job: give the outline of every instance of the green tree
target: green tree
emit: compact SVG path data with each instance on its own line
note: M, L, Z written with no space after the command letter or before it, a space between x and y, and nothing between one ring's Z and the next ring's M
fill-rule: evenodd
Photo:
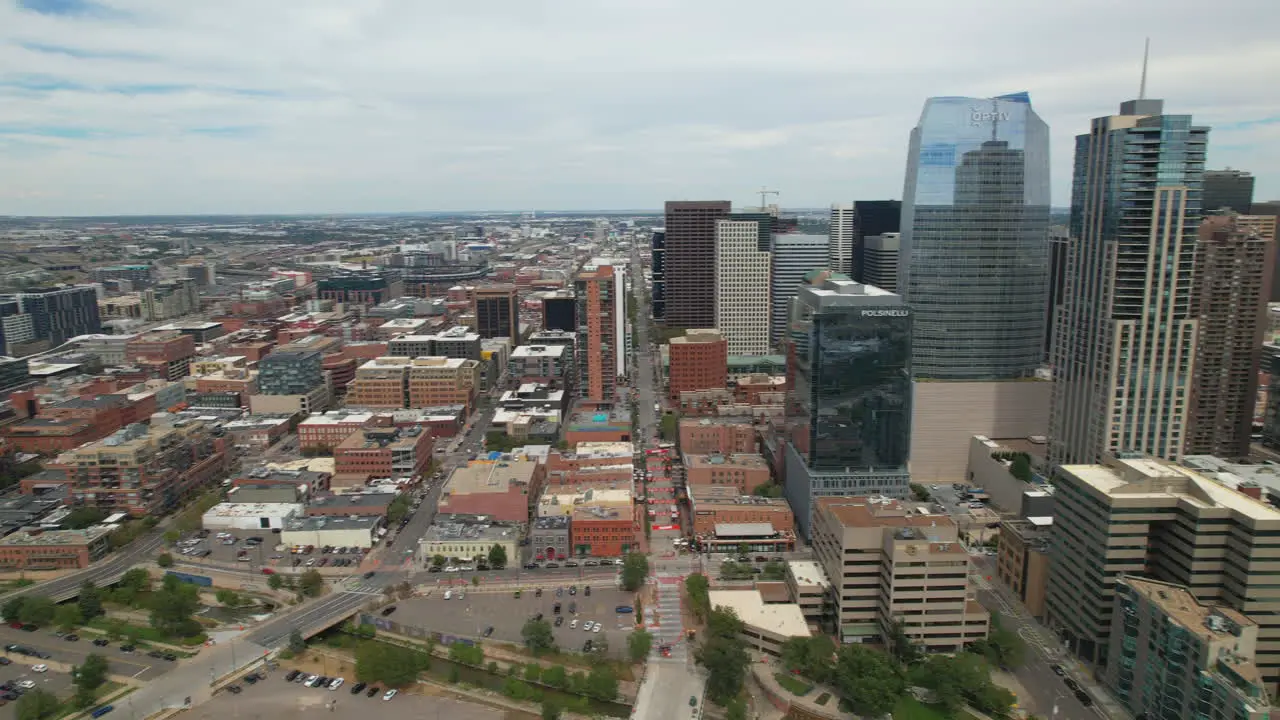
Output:
M767 482L759 485L754 488L752 494L758 497L777 498L782 496L782 486L772 482Z
M693 613L696 619L700 621L704 620L710 612L709 591L709 580L704 574L694 573L687 576L685 580L685 589Z
M914 500L920 502L928 502L932 500L932 497L929 491L925 486L915 483L911 483L909 486L913 499Z
M747 710L745 701L740 696L730 701L726 707L725 720L747 720Z
M290 633L288 641L288 648L295 653L305 652L307 645L306 641L299 630L295 628Z
M968 649L972 652L982 655L992 664L999 667L1009 669L1016 669L1023 664L1025 657L1025 643L1017 633L1002 627L997 618L993 618L992 627L987 638L971 644Z
M117 584L115 591L117 599L123 604L132 605L136 603L139 595L150 591L152 587L152 579L149 573L143 568L132 568L124 573L121 579Z
M316 569L312 569L305 572L300 576L298 586L301 593L307 597L317 597L323 592L324 586L324 579Z
M564 666L556 665L545 669L542 675L542 681L546 684L558 688L563 688L567 686L568 680L567 674Z
M107 517L107 513L97 508L83 506L74 508L63 520L63 525L69 529L84 529L97 524Z
M558 702L554 699L549 697L544 697L541 704L541 716L542 720L559 720L562 713L562 708Z
M127 631L127 625L123 620L116 618L111 618L107 620L106 630L107 638L111 640L119 640L124 637Z
M551 625L548 621L529 618L522 628L522 637L525 644L536 655L555 648L555 640Z
M281 589L284 585L284 579L279 573L268 576L267 582L270 589L275 590Z
M898 662L904 665L911 665L920 660L923 654L918 644L907 635L903 622L899 619L893 621L890 627L887 645L890 653Z
M388 524L398 523L410 514L411 508L411 501L407 494L402 493L392 500L388 507L387 514Z
M157 556L156 562L159 567L164 568L171 568L174 564L174 558L168 553L162 553Z
M632 661L636 663L643 662L648 656L652 648L653 638L652 634L641 627L637 627L628 637L628 652Z
M748 555L750 551L750 547L748 543L742 541L737 547L737 554L740 556L744 556Z
M1024 482L1031 482L1033 475L1029 457L1026 453L1018 453L1012 459L1009 472L1016 478Z
M785 566L780 562L771 562L765 564L762 570L761 580L768 581L783 581L785 578Z
M523 670L523 675L524 679L534 682L538 681L541 677L542 671L541 665L535 662L527 663Z
M56 713L60 707L60 702L55 695L38 687L22 696L16 703L16 714L17 720L41 720Z
M228 607L237 607L243 603L244 599L236 591L229 589L218 589L215 593L215 599L220 603Z
M0 608L0 616L3 616L4 622L21 622L23 608L25 604L26 598L22 596L15 596L6 600Z
M103 614L102 599L102 593L91 580L86 580L81 586L77 601L79 608L84 619L89 620Z
M618 678L612 667L605 663L594 663L586 679L585 691L587 695L601 700L610 701L616 698L618 691Z
M495 543L488 551L488 563L493 569L505 568L508 561L507 553L505 547L500 544Z
M621 573L622 585L625 590L633 592L639 589L644 583L649 571L648 561L645 555L633 552L628 554L624 559Z
M420 672L429 669L430 660L427 654L408 648L375 641L363 641L356 647L356 676L359 681L369 683L378 682L390 687L403 687L415 681Z
M182 582L176 576L166 576L159 589L152 593L150 601L150 620L152 627L170 636L186 637L199 633L199 625L191 618L199 607L198 592L196 585Z
M101 686L106 682L109 670L108 662L103 656L96 654L91 654L86 657L84 662L72 670L73 683L78 687L92 692Z
M19 620L25 624L32 624L43 627L53 622L57 609L56 604L49 598L42 596L28 596L23 604L19 613Z
M821 683L829 682L835 655L835 646L828 636L820 635L812 637L792 637L783 643L780 650L782 664L789 670L797 671L811 680Z
M173 544L179 541L182 535L181 532L175 529L165 530L163 537L164 541L168 544Z
M437 554L432 557L432 566L438 568L444 566L446 562L446 558L441 554Z
M744 642L740 638L742 623L732 611L718 607L711 610L707 620L707 632L702 642L695 650L695 660L708 670L707 695L718 704L723 705L741 692L750 658Z
M878 717L890 712L903 695L905 688L904 679L888 655L859 643L841 646L833 673L834 685L856 714Z
M58 606L55 612L54 623L62 631L69 632L81 626L84 622L84 618L77 604L68 604Z
M474 666L481 666L484 662L484 655L482 647L461 642L455 642L449 645L449 659L457 663Z

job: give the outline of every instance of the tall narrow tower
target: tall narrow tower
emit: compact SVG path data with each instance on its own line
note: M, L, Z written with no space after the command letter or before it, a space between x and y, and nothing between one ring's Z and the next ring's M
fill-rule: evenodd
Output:
M1119 115L1093 119L1090 132L1076 137L1069 247L1062 305L1057 318L1052 352L1055 377L1050 422L1049 460L1056 464L1094 463L1116 453L1139 452L1175 460L1183 451L1189 417L1191 387L1198 332L1193 286L1208 128L1195 126L1189 115L1164 115L1162 100L1140 99L1122 103Z

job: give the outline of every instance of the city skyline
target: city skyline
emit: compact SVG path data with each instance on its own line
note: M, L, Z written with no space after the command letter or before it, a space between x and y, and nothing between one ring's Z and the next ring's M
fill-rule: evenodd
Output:
M687 8L569 3L440 13L408 3L311 3L303 10L241 2L183 8L150 0L20 0L0 7L0 149L12 170L0 184L0 215L232 214L654 208L667 199L722 197L746 207L760 183L780 190L783 206L819 208L854 199L899 197L909 129L924 98L950 95L987 96L1025 88L1052 129L1054 207L1068 205L1072 133L1119 98L1136 95L1144 33L1154 38L1148 92L1215 129L1209 167L1237 166L1255 173L1259 201L1280 195L1280 104L1256 92L1280 63L1262 26L1223 27L1182 22L1178 1L1154 15L1135 5L1107 9L1107 24L1077 7L1001 12L1008 2L874 9L822 2L791 9L766 23L745 20L752 8L716 3ZM1267 8L1259 2L1236 0L1225 9L1245 17ZM770 87L770 102L759 103L760 86Z

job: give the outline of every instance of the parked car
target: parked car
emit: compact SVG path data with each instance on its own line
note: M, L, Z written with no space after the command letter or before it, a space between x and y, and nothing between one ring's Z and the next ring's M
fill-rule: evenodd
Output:
M615 612L619 614L624 614L633 613L635 609L631 606L625 605L621 605L616 607L615 608Z
M320 676L312 674L308 676L304 683L303 683L305 687L315 687Z
M489 626L485 628L482 634L483 637L490 637L494 631L494 626Z
M132 653L136 650L136 646L129 644L125 644L127 645L123 645L119 648L121 652L127 654Z
M45 664L32 665L31 669L33 672L40 673L46 673L48 670L48 666Z
M295 669L290 671L286 674L284 678L286 682L293 682L297 678L301 671Z
M103 638L99 638L92 641L92 644L99 647L104 647L108 646L110 641Z
M382 697L382 701L388 701L394 698L399 692L395 689L389 689Z
M366 697L372 697L380 692L381 688L377 686L370 686L366 692Z
M233 684L232 685L228 685L225 689L233 694L239 694L242 692L242 688L237 685Z
M358 682L351 687L350 692L353 695L357 695L366 688L367 684L363 682Z
M331 691L336 691L343 685L345 681L343 677L339 677L332 680L329 684L328 689Z
M384 617L389 616L397 610L397 606L392 605L383 609L380 614Z
M559 627L563 625L564 619L564 615L557 615L555 619L554 626Z

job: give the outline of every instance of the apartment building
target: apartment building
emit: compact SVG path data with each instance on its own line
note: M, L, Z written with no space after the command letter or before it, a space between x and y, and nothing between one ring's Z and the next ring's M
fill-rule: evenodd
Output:
M353 432L333 449L335 474L332 481L333 485L362 485L371 478L411 478L424 472L432 459L433 440L430 434L415 426L407 428L387 427L366 427Z
M76 504L98 508L108 512L126 512L134 516L160 516L172 510L227 472L231 455L228 438L214 436L212 428L199 421L155 418L150 426L133 424L107 437L62 454L42 472L22 480L22 492L29 494L50 489L63 489Z
M714 454L757 453L759 449L758 437L753 418L703 418L681 419L678 426L679 438L679 446L682 452L693 454Z
M125 355L126 362L140 367L152 377L169 380L176 380L188 375L191 360L196 356L196 345L193 338L176 331L157 331L138 335L127 343Z
M737 355L761 355L769 352L770 342L771 300L769 292L773 258L771 251L774 218L770 215L739 213L717 222L715 240L715 326L724 336L728 345L728 352Z
M970 643L988 636L990 615L972 596L969 580L970 556L958 541L956 524L947 516L920 514L896 500L877 497L819 497L814 500L812 543L815 555L835 590L835 613L839 640L844 643L883 641L894 622L900 622L906 634L931 652L957 652Z
M421 358L414 358L408 370L408 407L417 408L459 405L466 407L468 411L475 406L477 394L481 386L481 364L477 360L433 356Z
M795 529L794 516L785 498L774 498L760 497L740 492L738 488L731 485L689 485L688 490L689 500L693 515L693 531L696 536L713 535L717 525L768 523L774 532L793 533Z
M720 454L698 455L683 453L685 479L688 486L717 485L729 485L735 487L743 494L749 494L756 488L771 481L771 470L763 457L757 454Z
M999 579L1014 592L1032 615L1040 619L1044 616L1049 567L1049 535L1053 518L1035 517L1027 520L1010 520L1001 523L1000 528L997 563L997 574Z
M1218 602L1254 618L1260 624L1256 662L1271 692L1280 674L1280 593L1272 585L1280 567L1280 511L1194 471L1161 459L1113 459L1106 465L1066 465L1059 468L1056 481L1056 504L1051 542L1046 621L1074 651L1103 668L1110 666L1109 639L1118 629L1114 610L1116 581L1124 574L1185 585L1200 602Z
M1113 658L1102 681L1134 717L1155 719L1270 720L1274 709L1254 658L1259 642L1259 628L1255 621L1231 608L1202 602L1184 586L1122 575L1117 581L1114 613L1120 622L1116 632L1110 634L1108 655Z

